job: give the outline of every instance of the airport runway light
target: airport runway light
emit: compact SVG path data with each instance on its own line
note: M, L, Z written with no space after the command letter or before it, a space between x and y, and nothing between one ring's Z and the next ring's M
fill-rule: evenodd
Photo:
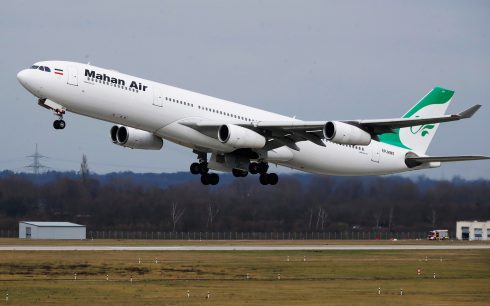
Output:
M208 291L207 294L206 299L210 299L210 291Z
M436 273L434 271L433 276L433 278L436 279Z
M109 278L108 274L106 274L106 275L106 279L108 282Z
M307 260L306 256L304 256L303 261L306 262Z
M281 279L281 275L282 274L278 273L277 278L279 281Z
M290 257L288 255L287 257L287 262L291 261L290 260Z
M158 264L158 258L155 258L155 263Z
M9 295L7 291L6 296L5 300L7 304L9 300Z
M74 276L74 280L77 280L77 273L75 271Z
M186 298L190 298L190 290L187 290L186 296L188 297Z
M428 261L428 257L426 255L425 259L426 263Z
M138 264L141 264L141 258L138 258Z
M133 283L133 279L131 275L130 277L130 283L132 284Z
M403 294L403 289L401 287L400 292L401 297Z
M250 276L248 272L246 275L246 279L249 280L250 278Z
M378 295L382 294L381 293L381 289L382 288L378 287Z
M421 274L421 270L419 267L417 270L417 275L420 276Z

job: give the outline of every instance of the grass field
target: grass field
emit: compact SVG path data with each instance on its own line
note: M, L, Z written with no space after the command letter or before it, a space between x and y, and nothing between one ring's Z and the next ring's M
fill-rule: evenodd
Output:
M375 305L490 305L490 250L443 250L439 251L226 251L169 251L165 252L149 251L67 251L59 252L37 251L33 252L11 251L0 252L0 298L4 300L8 291L9 297L8 305L85 305L89 304L144 305ZM420 267L422 274L418 276L417 271ZM382 295L377 295L379 286ZM188 289L191 297L186 297ZM205 298L209 290L210 298Z

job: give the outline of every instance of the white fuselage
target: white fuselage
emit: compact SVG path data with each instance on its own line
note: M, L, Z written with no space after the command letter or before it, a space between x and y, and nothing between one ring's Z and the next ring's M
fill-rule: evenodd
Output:
M230 152L230 148L215 137L209 136L179 123L188 120L203 120L220 122L224 124L240 124L267 121L294 121L295 119L270 112L139 78L114 71L84 64L62 61L37 62L36 65L45 65L63 70L61 74L46 73L42 71L29 69L23 70L22 85L37 97L50 100L75 113L150 132L172 142L191 148L216 153ZM322 147L309 141L298 142L299 151L285 146L264 154L264 159L284 166L309 172L334 175L373 175L394 173L417 169L409 169L404 162L408 150L373 140L368 146L341 145L324 140L326 146Z

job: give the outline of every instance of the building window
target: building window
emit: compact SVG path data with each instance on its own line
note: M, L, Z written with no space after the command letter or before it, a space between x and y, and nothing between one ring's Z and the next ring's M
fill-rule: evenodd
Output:
M482 229L480 228L475 228L474 231L475 240L481 240L482 238Z

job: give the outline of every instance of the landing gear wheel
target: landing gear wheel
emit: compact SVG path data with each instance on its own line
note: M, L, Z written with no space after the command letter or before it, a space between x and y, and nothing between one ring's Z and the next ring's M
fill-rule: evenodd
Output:
M217 185L219 182L219 175L215 173L211 173L209 174L203 174L201 177L201 183L204 185Z
M249 164L249 172L252 174L257 174L258 172L258 163L254 162L253 162Z
M219 175L215 173L212 173L207 175L207 179L211 185L217 185L219 182Z
M200 174L200 164L196 163L192 163L190 167L190 172L194 175Z
M267 163L263 162L259 163L258 162L258 166L257 169L258 173L262 174L267 173L269 166Z
M206 174L204 175L202 175L201 178L201 183L204 185L209 185L208 179L208 175Z
M267 179L269 184L271 185L275 185L277 184L279 179L278 180L278 175L275 173L272 173L268 174L268 179Z
M261 174L260 175L259 180L262 185L266 185L269 184L268 178L268 174L267 173L263 173Z
M64 129L66 125L66 124L64 120L55 120L53 123L53 127L56 129Z
M232 173L234 177L246 177L248 174L248 172L243 170L234 168L233 170L232 168Z
M207 174L209 171L209 167L208 169L207 163L200 163L199 166L199 173L203 175Z

